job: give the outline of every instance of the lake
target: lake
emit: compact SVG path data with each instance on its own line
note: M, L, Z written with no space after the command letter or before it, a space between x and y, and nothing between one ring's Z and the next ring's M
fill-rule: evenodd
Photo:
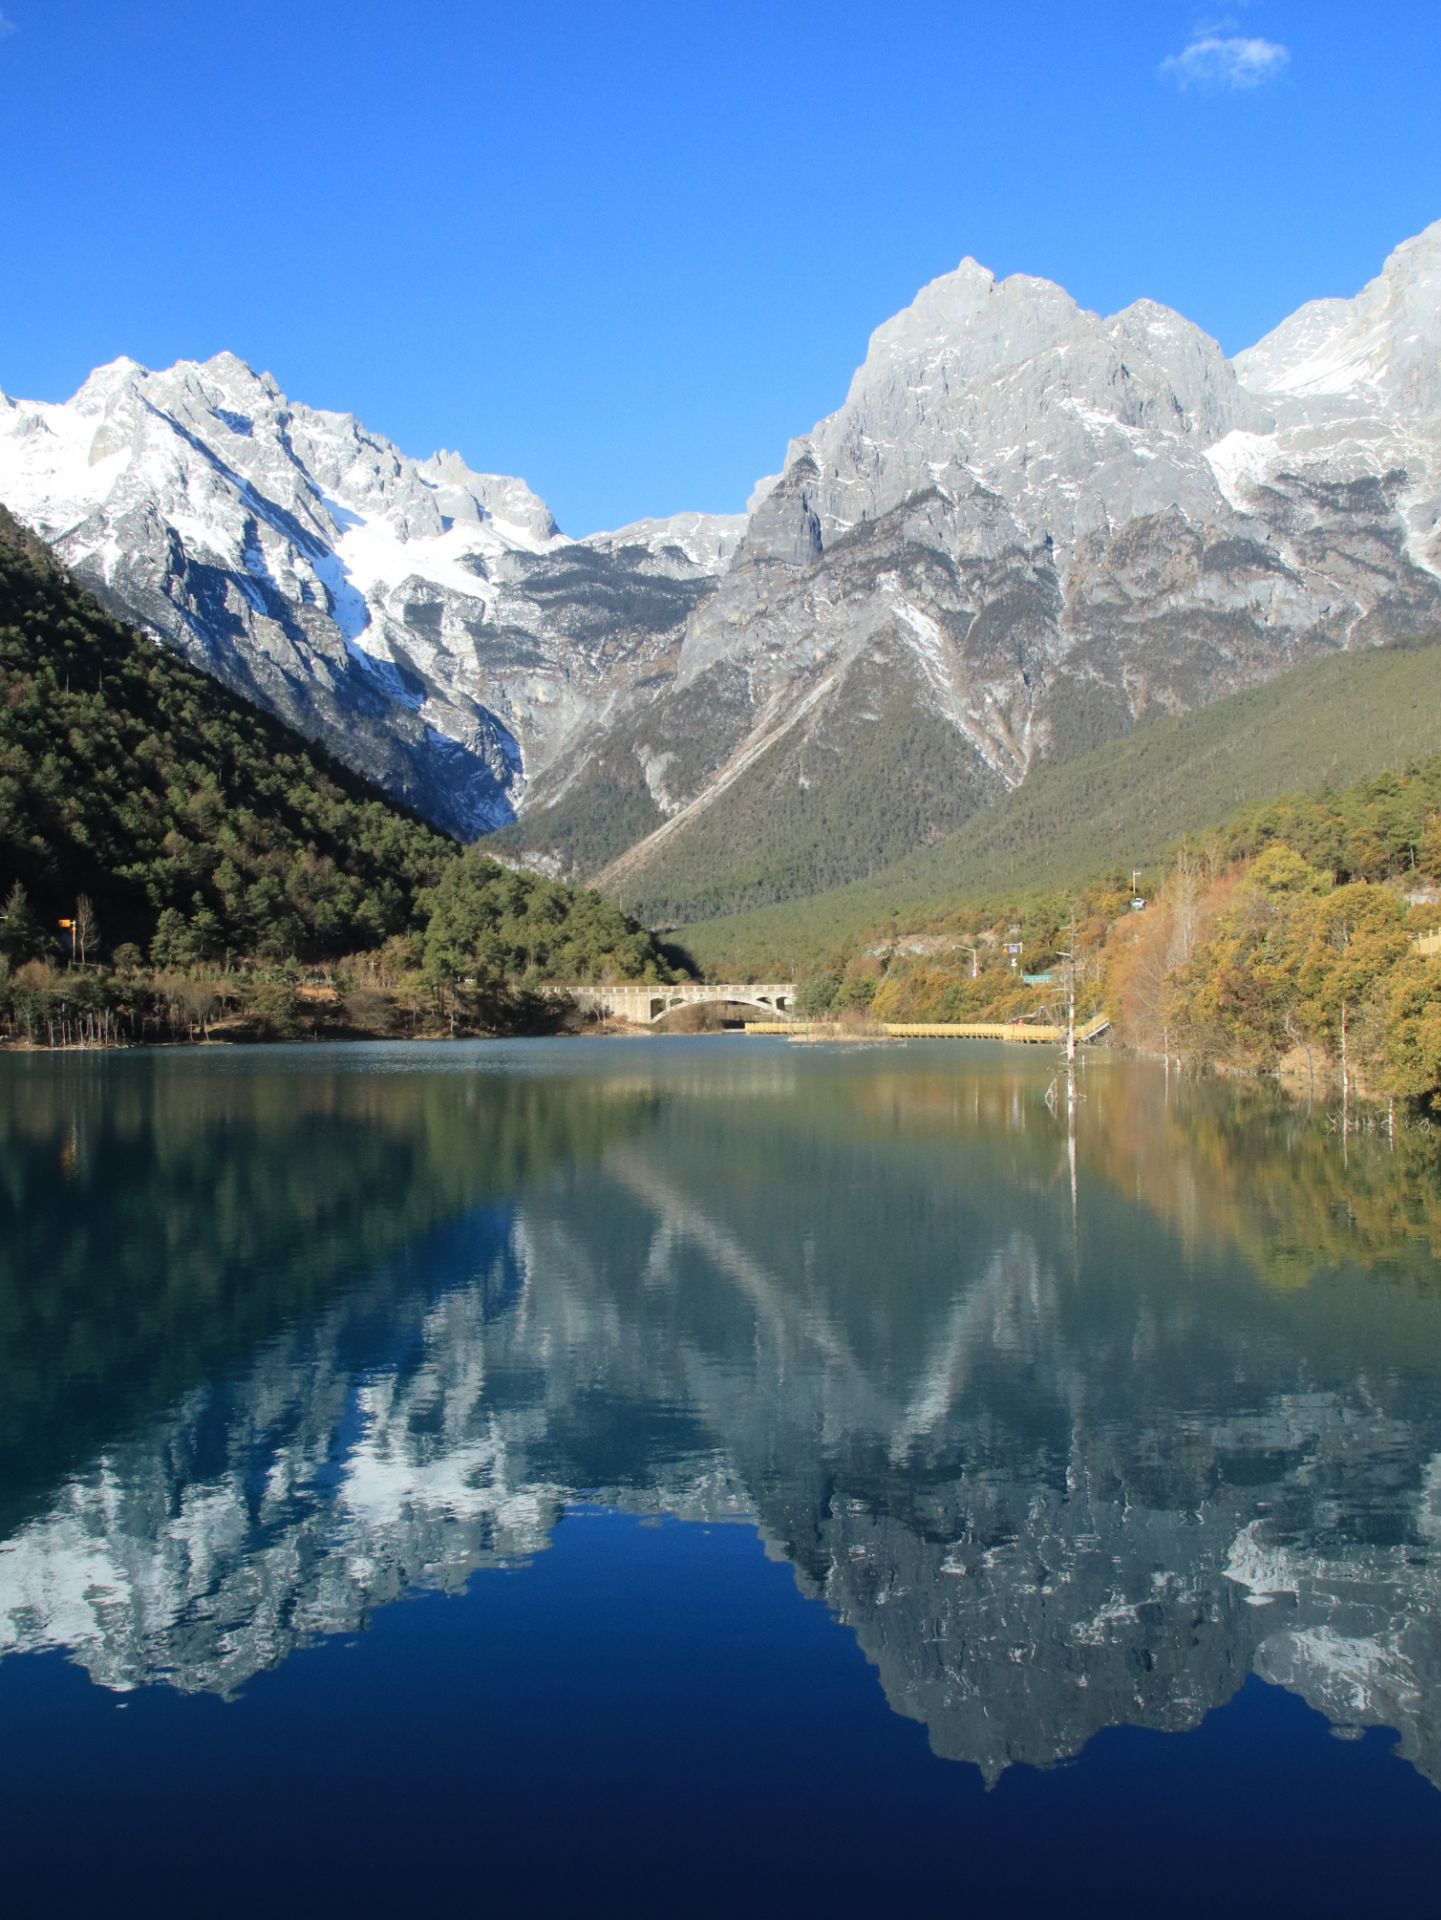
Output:
M1093 1056L1072 1133L1044 1098L1055 1063L1038 1050L939 1043L837 1049L733 1037L11 1057L0 1062L0 1869L10 1913L282 1913L397 1910L661 1914L901 1911L1327 1914L1434 1899L1441 1833L1441 1141L1419 1128L1351 1135L1266 1088L1171 1082L1153 1065Z

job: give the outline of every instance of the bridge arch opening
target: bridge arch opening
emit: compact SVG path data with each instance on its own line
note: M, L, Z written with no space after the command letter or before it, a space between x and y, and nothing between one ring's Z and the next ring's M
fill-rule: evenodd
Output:
M777 1004L759 999L738 999L727 994L711 998L686 997L663 1005L659 1012L652 1011L650 1025L668 1032L710 1032L724 1030L742 1030L748 1022L769 1020L777 1017Z

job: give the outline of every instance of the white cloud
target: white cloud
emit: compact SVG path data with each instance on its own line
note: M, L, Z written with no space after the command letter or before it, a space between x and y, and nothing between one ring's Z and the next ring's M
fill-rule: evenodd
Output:
M1219 33L1214 31L1199 31L1183 51L1161 62L1160 71L1183 88L1196 87L1209 90L1250 90L1278 77L1288 64L1291 56L1286 46L1261 38Z

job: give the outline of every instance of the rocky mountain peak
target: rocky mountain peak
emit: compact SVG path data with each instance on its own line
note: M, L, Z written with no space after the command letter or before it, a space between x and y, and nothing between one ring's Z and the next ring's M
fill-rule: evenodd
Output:
M76 391L69 404L72 410L84 416L102 412L117 391L149 377L150 370L128 356L122 356L95 369Z
M1030 535L1069 547L1077 538L1138 513L1174 508L1204 519L1223 504L1201 450L1234 430L1265 431L1270 417L1241 387L1214 339L1154 301L1140 301L1108 320L1082 308L1061 287L1030 275L999 280L969 259L923 289L910 306L877 331L842 407L789 449L788 465L813 460L818 474L809 494L826 539L891 511L911 494L933 484L963 492L977 484L1007 500Z
M1380 274L1351 299L1328 298L1307 303L1252 348L1236 356L1236 371L1247 388L1318 410L1360 409L1436 413L1441 407L1441 221L1393 250Z
M1415 235L1401 241L1387 257L1383 267L1383 274L1388 275L1420 266L1434 269L1441 261L1441 218L1430 223Z
M467 837L530 813L537 855L585 878L626 866L629 900L645 867L696 836L695 874L724 865L727 808L758 847L799 807L812 834L855 843L857 866L907 850L890 833L946 831L1045 756L1085 749L1154 711L1190 707L1325 649L1420 636L1441 625L1441 222L1400 247L1358 296L1313 302L1232 363L1205 331L1151 299L1102 318L1050 281L961 261L875 331L840 407L790 444L782 472L758 483L744 516L670 515L572 542L523 479L474 471L452 450L417 462L352 416L305 407L229 352L154 373L126 359L96 371L68 405L0 405L0 496L112 603ZM875 826L837 836L820 794L839 792ZM850 876L813 848L764 874ZM895 741L884 777L855 771ZM690 880L671 901L689 911L702 895Z
M452 451L417 462L352 416L293 404L270 377L228 352L154 372L126 359L95 371L68 404L20 403L0 410L0 496L58 549L83 581L248 697L258 700L465 838L509 821L526 782L595 710L599 679L683 619L728 544L696 515L684 536L656 533L677 549L658 566L644 532L615 553L596 549L583 567L544 503L522 479L474 472Z
M596 551L611 552L628 547L643 547L657 562L673 564L678 558L684 570L718 574L731 562L747 527L746 514L721 515L687 512L660 518L649 518L612 531L589 536L583 544Z
M1352 327L1384 373L1366 388L1365 408L1304 406L1260 371L1265 346L1231 364L1205 331L1151 299L1102 318L1044 279L996 276L968 259L878 329L839 409L790 444L783 474L757 488L736 556L687 623L671 682L586 749L591 785L570 770L553 829L547 807L556 790L543 775L520 830L525 845L592 844L571 819L580 806L651 828L600 870L600 878L680 922L855 876L900 851L892 823L908 813L939 835L1046 758L1081 752L1153 713L1191 708L1318 653L1441 630L1441 395L1431 395L1439 301L1430 273L1434 239L1421 235L1356 302L1326 303L1297 317L1292 360ZM864 845L849 868L834 853L842 838Z
M1001 280L968 256L956 269L926 284L909 305L875 331L842 412L870 387L888 382L898 364L913 378L923 380L942 371L958 380L996 374L1023 361L1072 325L1079 310L1065 290L1043 279L1018 274Z

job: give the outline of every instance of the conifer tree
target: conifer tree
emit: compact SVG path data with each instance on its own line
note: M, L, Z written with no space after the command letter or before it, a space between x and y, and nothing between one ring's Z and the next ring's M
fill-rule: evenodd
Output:
M21 883L17 880L13 885L0 912L0 952L13 965L18 965L37 956L43 949L43 934Z

